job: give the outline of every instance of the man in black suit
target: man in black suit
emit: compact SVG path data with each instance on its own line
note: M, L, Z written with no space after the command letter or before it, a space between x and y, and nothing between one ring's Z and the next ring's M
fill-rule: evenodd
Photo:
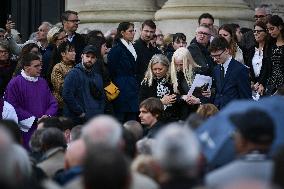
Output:
M137 54L137 58L138 72L138 81L140 84L144 77L144 75L146 71L150 60L154 54L159 54L161 53L157 48L152 46L151 41L155 33L156 29L156 24L151 20L145 20L142 25L140 38L136 41L135 42L134 47Z
M248 99L252 98L249 76L249 71L247 67L241 63L232 58L230 54L229 45L225 38L219 36L215 37L211 43L209 50L211 54L211 56L218 65L213 69L212 77L213 81L213 85L215 86L214 104L220 109L222 108L230 102L237 99Z
M76 31L80 22L80 21L78 18L78 13L74 11L68 10L64 12L61 17L63 27L66 32L67 33L69 42L70 42L74 45L76 54L76 59L75 57L76 63L79 63L81 60L81 55L84 48L86 44L85 45L85 40L80 34L76 33Z

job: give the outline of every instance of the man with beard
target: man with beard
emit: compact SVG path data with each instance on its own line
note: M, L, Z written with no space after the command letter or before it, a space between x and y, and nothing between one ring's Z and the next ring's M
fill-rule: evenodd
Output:
M96 72L94 64L96 63L99 51L92 45L87 45L83 50L83 54L81 55L82 61L75 66L66 76L64 82L62 95L65 106L63 109L63 113L66 117L70 117L76 125L81 124L88 120L96 115L104 113L105 100L105 96L103 86L103 80L101 75Z

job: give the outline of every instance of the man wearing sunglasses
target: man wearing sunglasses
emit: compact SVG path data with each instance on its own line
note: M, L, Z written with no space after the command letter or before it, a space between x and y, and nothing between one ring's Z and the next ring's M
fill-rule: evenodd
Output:
M227 105L231 101L239 99L251 99L252 95L251 90L249 78L249 72L248 68L241 63L232 58L229 51L229 45L225 38L219 36L214 38L210 45L209 49L211 56L218 65L214 68L212 76L213 82L214 87L215 85L215 94L213 98L214 104L220 109Z

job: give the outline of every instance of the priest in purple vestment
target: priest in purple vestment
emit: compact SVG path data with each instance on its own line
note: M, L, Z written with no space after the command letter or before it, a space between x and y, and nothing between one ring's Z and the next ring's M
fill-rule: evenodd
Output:
M32 133L36 130L37 126L37 121L45 117L52 116L56 115L57 109L57 103L49 88L47 83L44 79L39 77L42 69L42 64L40 58L37 54L31 53L26 54L28 55L23 56L20 62L23 68L21 74L11 80L8 84L5 94L5 100L11 104L15 109L18 116L19 124L22 133L24 145L29 150L28 144Z

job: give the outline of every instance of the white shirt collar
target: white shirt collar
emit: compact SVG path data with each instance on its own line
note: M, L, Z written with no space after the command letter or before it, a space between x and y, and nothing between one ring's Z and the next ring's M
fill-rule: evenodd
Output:
M128 43L127 41L122 38L120 39L121 41L124 45L131 53L136 61L137 58L137 55L135 50L131 42Z
M67 38L69 42L72 42L75 35L76 34L72 34L70 37L69 34Z
M23 78L27 80L27 81L36 82L38 81L38 77L32 77L27 75L24 70L21 70L21 74Z
M223 65L224 69L224 74L226 74L228 67L232 59L232 57L231 55Z

